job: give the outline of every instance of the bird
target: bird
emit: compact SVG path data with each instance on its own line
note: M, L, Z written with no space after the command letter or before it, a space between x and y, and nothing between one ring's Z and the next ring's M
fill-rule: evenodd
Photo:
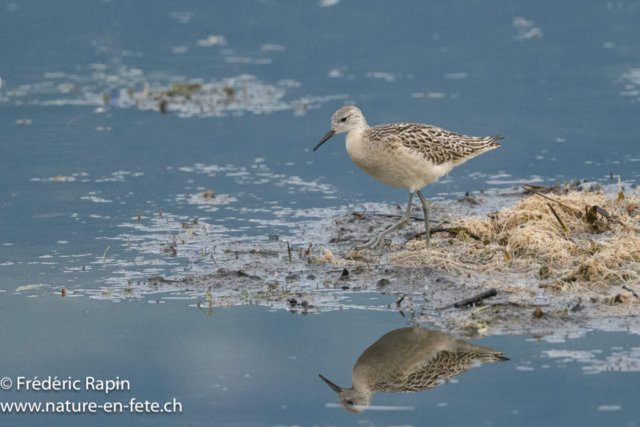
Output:
M319 376L337 395L342 408L351 413L361 413L369 406L375 392L394 393L418 392L434 388L442 384L447 380L465 372L472 367L475 360L485 363L505 362L511 359L501 356L504 352L472 344L447 333L428 329L416 325L389 332L365 350L354 365L352 373L352 388L341 388L321 375Z
M501 134L487 137L472 137L463 135L430 125L415 123L402 123L384 124L370 127L360 109L354 106L345 106L334 113L331 120L331 129L313 149L315 151L328 140L338 133L346 133L346 147L348 155L357 166L371 176L386 185L408 189L410 193L406 212L398 223L390 226L361 245L357 249L371 248L377 246L386 235L401 228L409 222L413 196L417 193L422 205L426 230L426 246L430 248L429 205L420 191L426 185L435 182L454 168L483 153L501 146L497 141L505 138Z

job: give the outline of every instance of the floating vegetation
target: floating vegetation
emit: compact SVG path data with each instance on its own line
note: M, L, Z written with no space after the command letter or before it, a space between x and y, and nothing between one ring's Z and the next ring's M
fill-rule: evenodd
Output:
M70 259L64 269L70 281L47 289L59 295L64 286L67 295L114 300L147 300L160 303L170 300L191 300L191 306L209 314L216 308L251 304L302 314L351 309L394 311L414 323L427 324L468 337L491 334L534 334L552 340L596 329L640 331L636 323L640 301L637 231L640 219L638 192L602 182L548 187L529 185L517 192L489 189L479 197L457 193L454 198L436 201L431 208L433 250L424 250L422 210L416 205L406 230L375 250L352 250L372 233L396 221L402 210L393 205L367 203L335 208L293 209L278 201L249 207L242 192L231 195L221 193L225 180L248 185L269 185L299 194L310 193L326 198L337 193L333 186L320 182L308 182L272 171L260 157L247 167L197 164L172 168L179 172L216 177L216 188L188 187L189 193L174 194L172 201L178 206L193 205L187 212L168 204L152 204L141 211L129 210L117 236L109 236L92 261ZM98 274L108 271L101 288L86 289L78 274ZM94 182L109 180L119 182L136 173L120 171ZM95 192L83 197L96 202L108 194ZM68 262L55 252L53 258L39 263ZM629 243L620 247L616 239Z
M624 89L619 93L623 96L627 96L632 98L634 102L640 101L640 91L637 86L640 85L640 68L632 68L622 75L622 81L624 84Z
M527 20L522 17L516 17L513 21L513 26L517 29L517 33L516 40L523 40L542 37L542 33L540 29L536 27L532 20Z
M183 96L187 99L190 99L191 95L196 92L200 91L202 88L202 84L198 83L174 83L171 90L166 92L167 96L171 97L176 96ZM135 90L131 92L128 91L126 92L132 96L135 94Z
M202 47L209 47L217 45L221 46L225 46L226 44L226 40L224 36L220 35L209 35L207 38L198 40L197 44Z
M58 182L68 182L75 181L77 177L73 176L55 176L50 178L49 177L49 181Z
M585 374L596 374L607 371L632 372L640 372L640 348L632 348L628 349L620 348L612 348L609 356L603 357L603 351L599 349L587 351L565 350L548 350L543 352L543 356L553 360L561 360L565 363L570 362L577 362L583 365L582 369Z
M202 79L185 80L181 78L156 73L150 78L140 69L123 66L108 70L105 64L90 64L88 75L61 73L45 73L45 81L21 86L19 91L9 90L16 105L32 105L51 106L80 105L95 106L95 113L102 113L111 108L133 108L155 111L165 114L176 114L181 117L193 117L224 116L228 114L241 114L248 112L259 114L288 110L293 110L296 115L304 114L305 110L317 108L327 101L347 98L343 95L320 97L306 96L295 99L289 99L289 92L300 87L300 83L292 80L282 80L272 84L262 82L255 76L244 74L233 77L206 82ZM32 120L20 119L16 124L30 124Z
M262 83L252 76L245 75L219 82L205 83L198 83L184 82L174 83L169 87L160 87L141 92L120 91L117 105L121 107L135 106L142 110L154 110L165 114L174 112L183 118L195 115L204 116L210 116L223 115L225 111L249 111L255 113L264 113L281 110L292 109L293 106L283 101L287 89L280 85L270 85Z
M405 250L393 254L392 259L399 264L409 266L423 265L438 266L453 272L522 274L533 279L543 279L561 289L587 287L597 292L601 287L620 286L626 282L640 284L640 199L635 191L610 197L599 191L594 192L572 191L565 194L559 185L555 194L544 195L538 192L506 209L489 214L487 218L459 218L453 221L454 227L469 231L464 233L435 234L438 244L432 249L425 249L420 241L408 242ZM622 302L632 297L623 291Z
M357 214L337 220L330 235L338 235L333 245L321 244L311 258L314 263L335 268L348 267L350 271L377 269L378 273L368 277L369 283L377 283L387 291L420 295L402 302L402 309L411 311L417 323L426 323L470 337L491 333L532 333L546 335L578 334L587 327L627 329L640 312L640 210L640 195L635 191L622 191L622 186L602 185L601 189L581 183L549 187L525 186L524 192L499 195L485 193L485 199L481 205L444 201L433 206L432 213L440 224L432 226L432 248L427 250L418 225L421 219L414 214L407 234L385 242L385 246L376 250L354 251L347 249L365 240L367 236L392 222L392 209L365 215L361 220ZM480 295L479 308L455 309L461 295L467 298ZM405 278L398 277L400 272L422 277L423 289L407 283ZM349 280L365 288L361 275ZM492 287L498 295L487 301L482 295L493 295ZM429 314L433 309L440 313L435 316Z

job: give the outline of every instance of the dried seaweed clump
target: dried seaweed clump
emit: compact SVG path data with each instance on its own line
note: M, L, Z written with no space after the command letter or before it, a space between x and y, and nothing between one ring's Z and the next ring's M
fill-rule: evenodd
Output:
M432 236L433 248L424 249L424 241L415 240L408 243L405 250L392 254L392 260L397 264L410 266L425 265L458 272L509 273L525 274L550 283L559 288L567 286L618 285L627 282L634 284L640 283L640 200L637 194L625 194L621 191L617 197L609 197L601 192L572 192L565 194L547 196L535 194L499 212L489 214L487 218L470 217L455 219L451 227L456 233L436 233Z

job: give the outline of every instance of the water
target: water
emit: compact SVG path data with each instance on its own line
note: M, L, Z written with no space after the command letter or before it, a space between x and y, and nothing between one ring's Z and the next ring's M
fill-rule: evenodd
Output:
M30 392L3 392L3 398L21 401L76 400L129 402L131 398L162 402L176 400L183 403L183 414L146 416L141 414L79 415L5 415L7 425L81 425L91 422L97 425L112 425L114 421L126 425L208 425L341 425L365 422L377 425L420 425L427 417L433 424L537 425L542 418L552 425L625 425L638 419L635 407L636 374L623 369L637 369L638 338L599 332L562 343L548 343L522 337L492 337L472 342L504 351L511 361L474 368L458 377L457 382L419 393L374 395L372 405L414 407L405 411L369 411L357 416L325 404L338 403L334 393L316 376L320 373L341 386L349 386L351 368L363 350L387 332L405 326L406 322L400 315L355 310L297 317L284 311L272 312L260 307L220 309L210 317L175 302L159 305L135 303L111 303L85 299L64 299L46 296L32 299L14 298L12 310L3 309L3 318L21 313L22 319L2 329L2 348L3 374L45 377L51 375L111 379L117 376L131 381L131 391L114 391L107 396L99 392ZM581 351L600 363L635 346L635 365L610 366L595 375L586 369L599 365L556 354L552 359L546 352L554 350ZM605 411L598 408L619 405L619 410ZM611 349L622 344L623 349Z
M224 263L220 252L231 241L267 241L269 235L291 235L311 222L367 202L405 203L406 193L375 182L354 167L337 137L313 154L311 150L328 129L333 111L354 102L372 124L405 121L423 122L471 135L505 134L504 146L455 169L448 178L426 188L427 197L437 200L489 188L507 188L522 182L551 183L580 179L609 181L610 173L637 183L640 153L636 142L640 59L637 3L576 1L544 6L504 1L427 4L420 2L343 2L325 8L314 2L220 2L86 3L72 0L54 3L10 2L0 6L0 79L1 166L0 295L2 376L127 379L132 390L105 395L95 392L2 392L2 401L113 401L178 399L183 405L183 414L2 415L8 425L152 424L157 425L374 425L467 424L636 425L640 418L632 400L638 378L638 336L597 331L561 342L497 336L471 341L506 352L511 362L481 366L457 377L458 382L420 393L375 395L372 405L414 407L405 411L369 411L355 416L332 406L338 399L316 374L347 387L355 359L383 334L409 324L400 314L364 308L395 302L391 295L335 293L334 298L354 309L301 316L263 306L218 307L209 317L195 307L202 293L167 286L159 290L135 288L129 298L116 291L152 275L188 274L206 269L210 258L197 255L200 247ZM159 114L160 104L133 102L139 97L186 81L216 88L216 102L168 104L168 114ZM162 252L177 234L190 249L173 258ZM207 204L193 195L211 189L217 196L216 204ZM181 227L199 217L193 235Z

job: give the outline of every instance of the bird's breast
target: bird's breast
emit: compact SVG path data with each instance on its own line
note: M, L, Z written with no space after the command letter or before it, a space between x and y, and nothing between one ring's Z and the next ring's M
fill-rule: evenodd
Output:
M390 153L385 153L385 146L381 144L372 142L367 140L364 130L355 130L348 133L346 139L346 146L347 152L354 163L362 170L371 176L382 181L387 174L386 171L389 165L387 161Z
M353 130L346 135L346 148L348 153L350 157L354 163L359 166L366 161L367 156L366 154L367 148L363 139L363 135L364 131L360 130Z
M347 152L354 163L362 170L379 181L390 186L407 188L412 192L427 184L435 181L447 172L434 165L418 153L411 151L398 142L392 140L370 141L366 137L363 130L352 131L347 134L346 143Z

